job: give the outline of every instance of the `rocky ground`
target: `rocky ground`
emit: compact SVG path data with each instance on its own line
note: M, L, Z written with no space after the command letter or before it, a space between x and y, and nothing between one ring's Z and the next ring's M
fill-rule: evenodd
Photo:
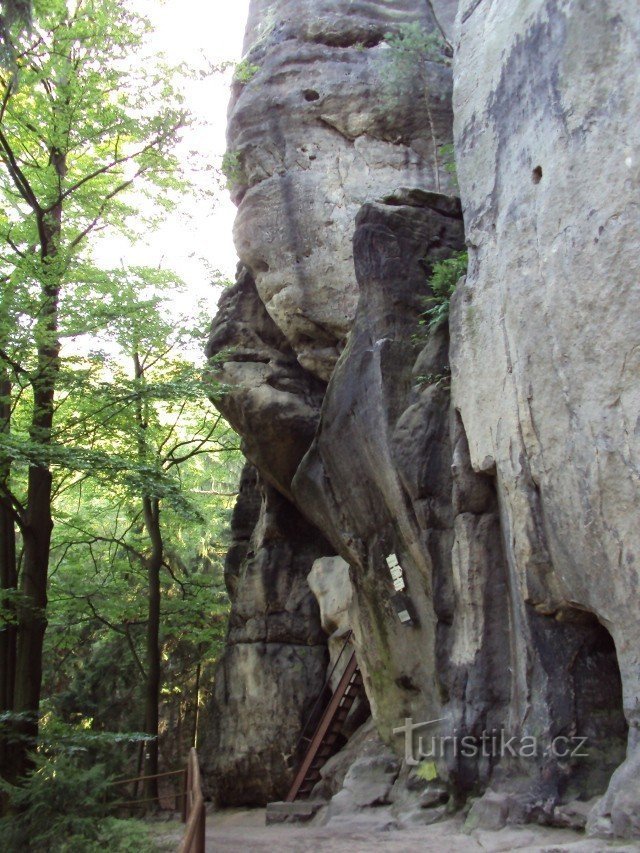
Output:
M393 829L391 824L383 819L351 816L338 825L333 820L330 826L313 826L287 825L265 826L265 812L261 809L249 810L224 810L208 816L206 851L234 851L238 853L252 853L256 851L277 851L281 853L299 853L310 850L332 853L339 851L358 853L375 850L405 853L412 850L457 851L464 853L478 851L494 853L518 850L529 853L599 853L606 850L640 850L640 844L629 842L614 843L588 839L578 832L540 827L507 827L499 831L476 831L469 834L464 833L460 819L453 819L425 827L401 830Z

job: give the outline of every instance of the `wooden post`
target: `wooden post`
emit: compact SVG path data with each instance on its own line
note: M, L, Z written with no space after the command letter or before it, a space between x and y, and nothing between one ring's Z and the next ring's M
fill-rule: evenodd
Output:
M188 817L188 768L185 768L182 779L183 781L182 804L182 822L186 824Z
M205 836L206 814L204 802L201 800L199 807L199 819L198 828L195 846L195 853L205 853Z

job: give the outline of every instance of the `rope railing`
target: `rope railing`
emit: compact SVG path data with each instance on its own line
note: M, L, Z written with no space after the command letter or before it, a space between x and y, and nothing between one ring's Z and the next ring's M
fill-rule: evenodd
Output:
M133 784L133 798L125 800L118 799L112 804L118 808L125 808L130 809L134 808L145 807L150 803L157 803L160 809L167 808L166 804L167 800L173 800L173 809L182 811L184 820L186 794L187 790L187 769L183 769L116 780L109 783L109 787L119 787ZM163 791L152 797L142 798L136 796L137 784L150 779L157 779L168 780L173 777L180 777L178 789L174 787L172 792Z
M205 823L206 817L204 800L202 789L198 759L195 748L191 748L189 755L187 769L187 780L185 802L185 815L187 823L184 837L178 853L205 853Z

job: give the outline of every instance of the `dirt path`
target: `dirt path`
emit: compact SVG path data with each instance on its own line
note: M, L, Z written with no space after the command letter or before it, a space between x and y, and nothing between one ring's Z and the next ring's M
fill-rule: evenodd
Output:
M207 853L226 851L237 853L347 853L366 853L378 851L393 853L411 853L415 851L436 851L444 853L507 853L518 850L526 853L602 853L609 850L640 851L640 845L633 843L612 844L586 839L583 835L567 830L556 830L543 827L509 827L497 832L477 831L470 835L462 833L460 821L454 819L431 826L405 830L375 831L374 827L353 817L336 827L332 825L327 827L291 825L266 826L264 810L231 810L207 815Z

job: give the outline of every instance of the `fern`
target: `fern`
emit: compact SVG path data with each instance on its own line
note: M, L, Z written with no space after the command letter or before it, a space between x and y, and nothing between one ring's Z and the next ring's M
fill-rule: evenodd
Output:
M431 290L431 295L427 296L424 301L426 308L420 319L420 324L426 326L429 331L433 331L448 319L451 299L458 281L467 272L468 256L467 251L459 251L449 258L435 263L428 283Z

